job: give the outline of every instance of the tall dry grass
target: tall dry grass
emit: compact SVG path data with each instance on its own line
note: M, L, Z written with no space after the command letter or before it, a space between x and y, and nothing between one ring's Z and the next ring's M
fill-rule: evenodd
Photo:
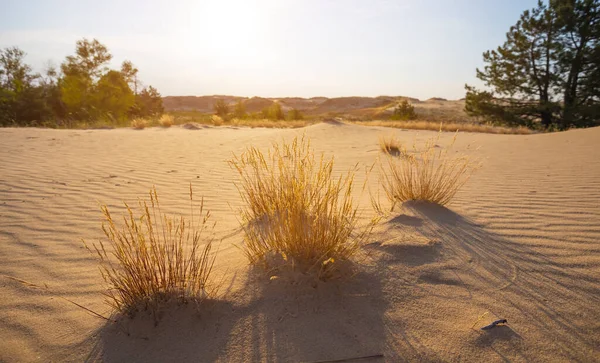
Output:
M442 205L448 204L477 168L478 162L464 155L450 153L456 140L456 133L450 144L445 147L439 147L439 137L427 140L423 148L419 149L415 144L411 150L405 151L400 159L387 154L380 164L380 182L393 210L396 204L408 201L425 201ZM379 207L375 209L381 210L383 208Z
M189 219L182 216L172 217L162 213L156 189L151 190L149 204L145 201L139 201L139 216L126 204L127 213L123 218L123 226L119 228L106 206L102 207L104 222L102 227L107 239L86 247L98 257L102 276L109 288L105 293L108 303L119 312L131 316L137 311L150 311L155 318L163 305L170 302L185 303L192 302L199 303L208 298L214 296L215 286L210 278L216 256L211 253L213 238L204 234L211 233L215 225L210 223L210 213L205 211L201 200L197 216L199 220L195 222L193 208L193 193L190 185L190 197L191 215Z
M244 250L251 263L264 265L267 269L289 266L300 271L314 273L323 280L333 277L347 261L357 253L372 229L372 224L359 228L359 217L352 198L354 171L350 171L337 178L333 176L334 160L316 156L307 138L296 138L290 143L276 143L266 154L253 147L249 147L239 156L234 156L230 163L240 176L237 186L245 206L241 209L241 222L244 232Z

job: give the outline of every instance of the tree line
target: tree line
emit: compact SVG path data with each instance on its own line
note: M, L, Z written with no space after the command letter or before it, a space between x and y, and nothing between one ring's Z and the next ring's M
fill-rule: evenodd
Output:
M106 46L95 40L82 39L76 42L75 54L67 56L58 69L49 65L43 74L37 73L25 62L26 53L17 47L11 47L0 50L0 126L27 126L56 125L71 126L78 121L96 121L100 120L116 125L136 117L159 117L164 111L161 94L153 86L143 87L138 78L138 69L129 61L124 61L119 70L110 69L107 64L113 59Z
M542 127L548 129L562 129L600 125L600 0L549 0L548 4L540 1L534 9L524 11L516 24L508 30L505 43L496 49L483 53L484 70L477 69L477 76L489 90L480 90L466 84L467 93L465 109L468 114L511 126Z

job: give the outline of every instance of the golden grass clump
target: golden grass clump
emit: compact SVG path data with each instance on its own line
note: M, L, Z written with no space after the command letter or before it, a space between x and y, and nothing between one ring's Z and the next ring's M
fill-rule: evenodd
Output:
M159 120L159 124L163 127L167 128L173 126L174 124L174 117L171 115L167 114L163 114Z
M409 201L425 201L442 205L448 204L458 191L466 182L472 173L477 167L476 163L466 156L462 155L450 155L449 153L456 140L456 133L453 140L446 148L442 148L437 145L440 136L427 140L423 149L418 150L415 144L412 151L408 152L401 158L394 158L389 155L385 157L385 161L380 164L380 176L383 189L391 204L391 210L398 203Z
M333 277L343 264L359 251L372 228L372 224L359 228L357 211L351 195L353 189L354 171L350 171L337 178L333 176L334 158L327 159L322 155L317 159L306 137L296 138L290 143L275 143L266 155L252 146L229 162L238 171L241 179L237 186L245 206L241 211L241 223L245 233L244 250L251 263L261 264L268 269L289 266L304 273L313 272L322 280Z
M404 154L406 151L399 140L394 136L387 137L381 136L379 142L380 150L385 153L390 155L397 156Z
M140 118L136 118L131 121L131 127L138 130L141 130L148 126L148 121L144 119Z
M217 115L212 115L211 118L211 123L215 126L220 126L224 124L224 119L221 117Z
M200 203L198 221L194 220L192 188L190 184L190 202L192 210L190 218L168 216L161 213L159 200L155 187L150 192L150 205L145 201L139 201L140 215L135 215L133 210L126 204L127 214L123 217L124 226L119 228L106 206L101 207L104 217L103 229L108 241L85 246L98 257L102 276L109 287L105 293L108 303L119 312L131 316L137 311L148 310L156 317L162 306L169 302L185 303L192 302L199 303L217 293L211 281L211 274L215 258L211 251L213 241L212 236L208 237L204 233L211 233L214 225L209 222L210 212L204 212L203 202Z

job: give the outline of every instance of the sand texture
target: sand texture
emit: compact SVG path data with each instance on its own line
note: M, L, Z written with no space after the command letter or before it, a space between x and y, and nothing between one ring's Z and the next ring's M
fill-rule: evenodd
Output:
M0 362L98 361L115 362L251 362L305 362L380 355L364 362L401 361L600 361L600 128L534 135L459 134L455 149L478 158L482 165L447 208L411 203L396 210L378 225L359 262L358 273L351 281L335 281L309 286L269 280L252 270L239 247L242 241L236 211L241 201L233 182L237 176L225 161L249 145L266 149L272 142L304 133L311 138L315 150L334 156L338 173L358 164L357 185L366 179L363 170L380 156L378 138L393 133L403 142L423 141L437 133L324 123L297 130L229 128L169 128L93 130L0 129ZM199 314L190 308L168 309L157 327L145 316L117 325L109 324L64 299L69 299L104 315L111 314L101 293L105 287L95 260L80 242L102 239L100 204L107 204L115 216L124 212L122 200L132 204L155 184L166 213L188 213L188 190L190 182L217 222L217 233L221 240L215 275L221 282L221 298ZM372 213L368 193L355 192L366 219ZM507 318L509 325L482 332L479 328L497 318ZM377 188L377 176L369 177L369 188ZM454 135L445 133L440 143L448 142ZM489 312L473 327L479 316Z

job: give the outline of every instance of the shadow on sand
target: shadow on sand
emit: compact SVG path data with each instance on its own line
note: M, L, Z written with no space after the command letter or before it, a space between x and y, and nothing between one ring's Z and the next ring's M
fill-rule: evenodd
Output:
M514 341L510 351L504 352L492 348L499 358L507 360L506 352L528 360L536 359L535 350L543 346L550 347L568 360L587 360L600 344L600 336L593 333L594 327L584 316L600 316L600 291L597 281L578 274L570 265L546 256L525 243L513 241L491 232L473 221L439 205L420 202L404 203L403 210L409 214L396 217L388 222L390 228L400 229L404 226L411 226L428 239L439 242L441 246L437 252L441 261L435 268L420 274L414 286L420 287L423 282L434 288L423 287L425 296L435 296L438 284L459 285L468 289L468 294L458 297L466 307L470 302L488 307L509 320L508 326L494 328L489 332L477 332L474 345L482 347L491 346L494 341ZM535 335L529 335L544 340L540 346L529 351L523 347L520 331L535 330ZM397 247L399 253L407 252ZM431 255L431 262L437 260ZM431 248L423 245L422 249Z
M409 215L398 216L387 222L391 236L408 225L428 239L440 243L405 246L373 243L379 258L359 268L360 272L351 279L309 283L281 278L270 280L263 270L250 269L234 291L199 314L189 309L177 309L167 312L156 328L151 319L136 319L124 328L110 323L99 332L97 344L89 359L110 362L133 361L246 361L309 362L344 359L385 354L385 358L375 358L363 361L445 360L449 353L436 350L445 347L446 329L454 329L447 342L455 349L472 350L464 355L505 360L538 360L540 348L556 351L556 359L583 361L600 345L598 334L593 332L594 326L585 316L599 316L600 298L597 281L580 279L576 272L545 256L523 243L515 242L488 231L480 225L444 207L420 203L406 203L403 208ZM510 321L508 325L485 332L453 324L475 317L465 316L463 308L486 307ZM418 313L435 314L439 309L453 320L446 325L423 324ZM442 342L432 346L422 339L429 334Z

